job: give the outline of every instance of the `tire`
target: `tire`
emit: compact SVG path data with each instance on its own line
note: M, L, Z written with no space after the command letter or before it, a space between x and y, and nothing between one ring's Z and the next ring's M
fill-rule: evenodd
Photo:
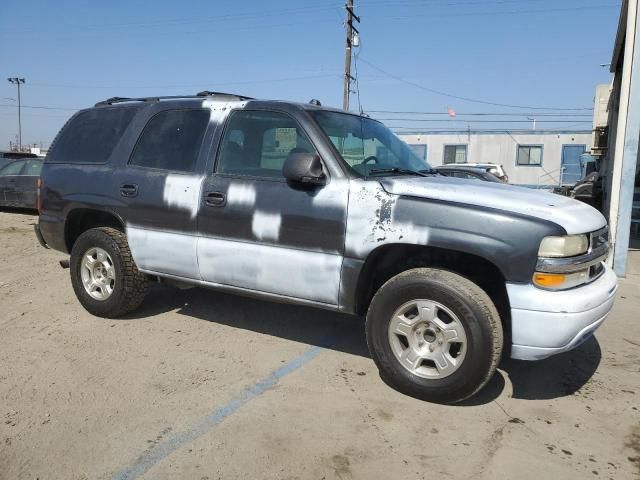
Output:
M129 248L125 234L117 229L106 227L87 229L76 241L72 249L70 260L70 272L72 285L77 298L85 309L92 314L100 317L109 318L117 317L133 311L141 305L146 294L148 282L145 274L141 273L136 266ZM98 254L103 259L102 264L107 265L107 269L98 267L105 275L100 274L101 286L96 288L88 287L93 293L85 287L85 279L93 285L99 285L92 273L92 269L85 267L89 262L89 253L98 260ZM93 297L105 297L101 299Z
M490 380L500 359L503 345L503 329L497 309L486 293L477 285L466 278L448 271L430 268L418 268L403 272L387 281L375 294L368 309L366 321L366 334L368 347L384 381L397 390L413 397L437 403L456 403L474 395Z

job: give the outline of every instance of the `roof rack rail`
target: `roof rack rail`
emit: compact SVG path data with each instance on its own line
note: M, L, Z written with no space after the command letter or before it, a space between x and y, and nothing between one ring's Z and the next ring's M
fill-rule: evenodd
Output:
M228 96L237 98L241 100L251 100L254 98L237 94L235 94L222 92L212 91L205 90L197 93L198 98L199 97L210 96L217 96L215 95L224 96Z
M113 97L96 103L95 107L111 105L118 103L133 102L155 102L168 99L193 99L211 96L226 96L238 98L240 100L251 100L251 97L236 94L208 91L197 92L197 95L183 95L167 96L145 97Z

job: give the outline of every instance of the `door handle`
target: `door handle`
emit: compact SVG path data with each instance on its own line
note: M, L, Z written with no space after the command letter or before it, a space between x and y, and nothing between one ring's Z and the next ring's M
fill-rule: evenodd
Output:
M137 196L138 192L138 185L134 184L122 184L120 187L120 192L121 196L128 197L133 197Z
M205 201L206 205L211 206L224 206L226 203L226 197L224 193L220 192L207 192L205 195Z

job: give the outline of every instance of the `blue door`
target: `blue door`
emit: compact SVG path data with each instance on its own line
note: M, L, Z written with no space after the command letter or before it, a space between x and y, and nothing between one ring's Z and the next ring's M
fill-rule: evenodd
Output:
M583 177L580 156L586 152L586 145L563 145L561 163L562 170L561 171L561 185L573 185Z

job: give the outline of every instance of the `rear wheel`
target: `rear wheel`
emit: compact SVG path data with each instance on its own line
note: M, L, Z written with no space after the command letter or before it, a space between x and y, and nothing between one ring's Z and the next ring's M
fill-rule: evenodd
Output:
M139 307L143 300L147 289L147 280L145 275L138 270L134 262L124 233L116 229L104 227L87 230L76 241L71 252L70 265L71 280L76 296L85 309L95 315L109 318L119 316L134 310Z
M498 312L489 297L480 287L460 275L439 269L419 268L400 273L384 284L375 295L368 310L366 330L369 349L385 381L403 393L426 400L442 403L455 403L471 396L486 384L494 373L502 351L503 333Z

